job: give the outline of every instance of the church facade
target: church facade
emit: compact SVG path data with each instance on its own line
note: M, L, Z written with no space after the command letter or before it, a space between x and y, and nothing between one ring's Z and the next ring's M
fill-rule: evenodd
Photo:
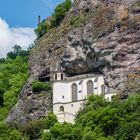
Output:
M64 73L60 70L62 69L60 67L57 72L54 74L53 91L53 111L54 113L57 117L59 122L64 123L62 122L74 123L74 121L76 114L80 109L83 105L88 97L89 96L94 94L95 95L104 95L104 96L107 100L111 100L111 97L115 94L106 94L106 90L104 83L104 79L102 74L92 73L79 75L71 77L65 77Z

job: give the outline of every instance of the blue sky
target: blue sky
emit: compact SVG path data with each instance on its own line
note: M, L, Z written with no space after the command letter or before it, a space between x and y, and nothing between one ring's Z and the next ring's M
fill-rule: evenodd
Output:
M39 14L43 20L45 18L50 15L52 15L51 14L58 3L62 2L64 0L0 0L0 16L1 18L6 20L6 21L10 26L11 27L36 27L37 23L37 18Z
M33 43L36 38L36 36L34 30L37 26L38 19L38 15L40 15L42 20L46 18L51 15L55 7L64 0L0 0L0 58L3 57L5 57L8 52L11 51L13 46L17 44L18 45L19 45L24 49L28 48L29 45Z

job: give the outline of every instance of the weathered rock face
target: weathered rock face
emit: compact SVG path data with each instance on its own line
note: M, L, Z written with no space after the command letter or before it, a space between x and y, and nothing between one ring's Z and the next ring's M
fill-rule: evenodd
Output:
M51 72L55 71L56 69L58 59L61 55L62 66L66 74L70 76L73 75L91 72L102 72L104 75L105 83L108 89L108 92L115 92L120 93L125 92L130 93L140 91L140 4L139 0L75 0L72 8L62 23L58 28L52 30L36 42L36 46L33 50L31 55L30 62L30 76L29 80L30 82L25 85L22 92L18 103L12 110L8 118L9 122L17 121L21 123L25 123L33 119L37 119L41 117L46 115L48 111L47 109L49 104L48 102L48 98L38 98L31 90L31 83L33 79L36 79L45 72L48 67L50 68ZM27 107L27 103L31 104ZM32 113L29 113L30 109ZM33 107L30 106L33 104ZM46 112L43 111L46 109Z
M15 107L11 110L9 115L6 121L11 124L16 126L17 127L23 126L25 124L30 121L35 120L36 120L42 117L47 116L48 112L52 107L52 98L51 93L50 93L43 91L39 93L33 93L32 90L31 86L31 82L29 79L25 85L22 90L18 101Z

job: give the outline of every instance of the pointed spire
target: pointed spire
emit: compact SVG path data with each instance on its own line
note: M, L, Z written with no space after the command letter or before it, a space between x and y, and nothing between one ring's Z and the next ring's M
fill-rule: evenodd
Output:
M57 70L59 72L61 72L61 58L59 57L58 61L58 65Z

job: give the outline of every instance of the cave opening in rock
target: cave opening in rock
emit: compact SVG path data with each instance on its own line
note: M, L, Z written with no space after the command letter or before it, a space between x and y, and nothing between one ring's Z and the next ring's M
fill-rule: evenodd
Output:
M50 77L39 77L39 81L44 82L49 82L50 81Z
M50 80L50 68L46 68L48 69L45 69L39 77L38 80L42 82L49 82Z
M66 75L69 77L76 76L84 74L102 74L103 76L103 72L101 72L98 68L96 69L84 72L78 72L74 71L72 72L68 70L69 71L65 71L65 73L69 73ZM70 74L70 72L71 72L71 73Z

